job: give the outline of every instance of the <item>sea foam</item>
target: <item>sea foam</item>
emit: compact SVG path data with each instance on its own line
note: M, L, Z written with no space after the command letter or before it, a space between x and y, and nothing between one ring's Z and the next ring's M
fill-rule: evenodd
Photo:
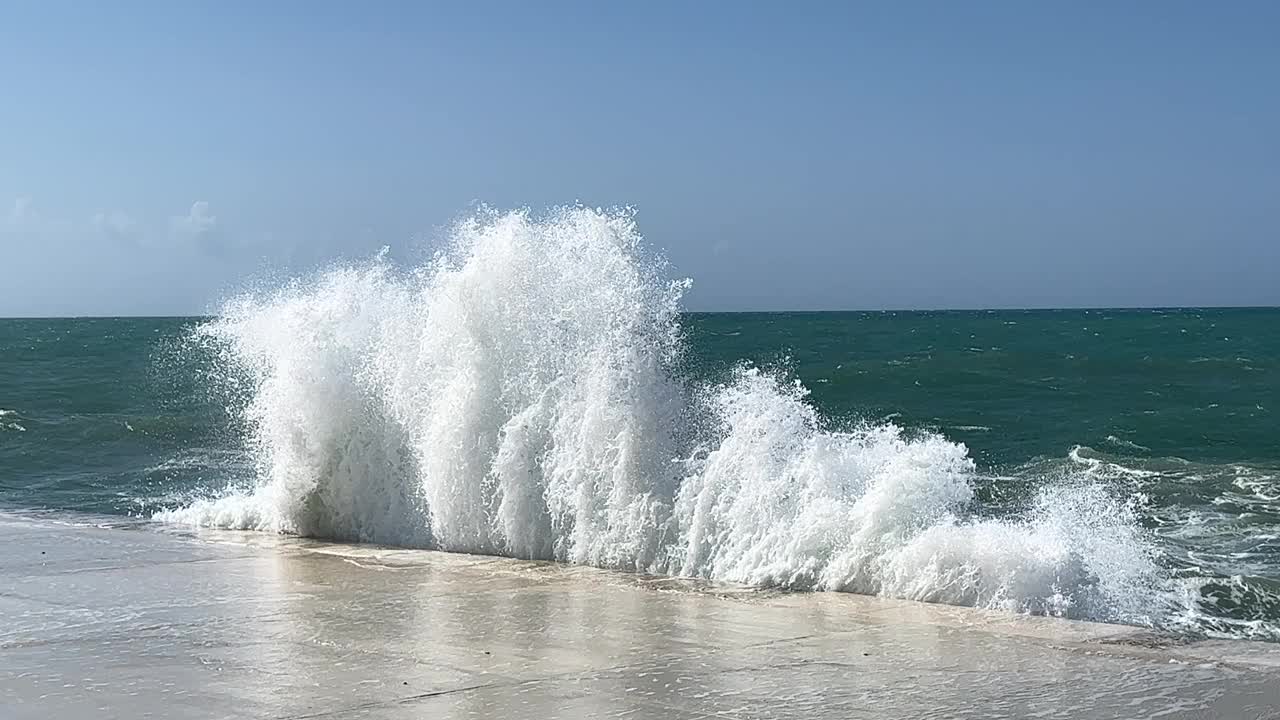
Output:
M545 213L483 211L453 227L447 247L430 263L405 272L382 256L229 301L218 317L199 327L192 341L214 357L211 379L239 399L230 405L256 465L256 484L239 492L156 514L159 520L565 562L795 589L850 591L965 605L1139 623L1160 623L1162 573L1130 507L1089 482L1058 482L1016 517L989 518L974 498L976 471L965 447L938 435L908 433L892 423L842 425L817 414L804 388L781 373L743 365L723 384L707 386L684 378L679 310L687 283L669 280L667 265L643 245L631 214L571 207Z

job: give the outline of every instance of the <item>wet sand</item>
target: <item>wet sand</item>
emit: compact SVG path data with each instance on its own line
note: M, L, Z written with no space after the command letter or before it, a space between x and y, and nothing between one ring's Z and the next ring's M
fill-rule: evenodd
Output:
M152 530L71 527L52 521L0 517L0 717L4 720L138 718L699 718L1280 718L1280 646L1239 641L1184 642L1138 629L837 594L784 594L504 559L323 543L246 533L165 533Z

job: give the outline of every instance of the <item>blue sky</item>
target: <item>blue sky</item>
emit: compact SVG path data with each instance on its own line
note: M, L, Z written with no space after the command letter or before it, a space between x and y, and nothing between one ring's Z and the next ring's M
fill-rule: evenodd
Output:
M796 309L1122 305L1280 304L1280 4L1256 2L1003 3L798 3L761 10L738 3L281 3L0 3L0 315L177 314L204 311L249 278L286 275L388 246L407 261L473 202L538 208L566 202L637 206L642 230L695 284L688 303L694 309Z

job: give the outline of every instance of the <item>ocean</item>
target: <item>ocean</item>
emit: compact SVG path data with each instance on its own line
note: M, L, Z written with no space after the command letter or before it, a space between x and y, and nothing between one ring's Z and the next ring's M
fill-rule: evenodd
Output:
M681 302L687 287L639 236L631 215L572 208L541 215L490 212L460 223L434 261L406 269L381 256L233 296L210 318L0 319L0 511L138 529L207 526L539 559L804 591L842 591L1147 626L1184 635L1280 640L1280 344L1280 309L1209 309L770 313L688 313Z

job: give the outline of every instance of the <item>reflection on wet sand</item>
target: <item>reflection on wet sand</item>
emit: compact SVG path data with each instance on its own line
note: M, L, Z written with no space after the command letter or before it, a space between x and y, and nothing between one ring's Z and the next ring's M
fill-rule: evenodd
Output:
M67 527L25 520L0 519L0 541L13 550L0 560L0 697L5 719L68 718L626 718L1175 717L1265 717L1280 705L1280 646L1244 642L1178 642L1125 627L1051 620L846 595L768 593L495 558L324 544L241 533L164 534L150 531Z

